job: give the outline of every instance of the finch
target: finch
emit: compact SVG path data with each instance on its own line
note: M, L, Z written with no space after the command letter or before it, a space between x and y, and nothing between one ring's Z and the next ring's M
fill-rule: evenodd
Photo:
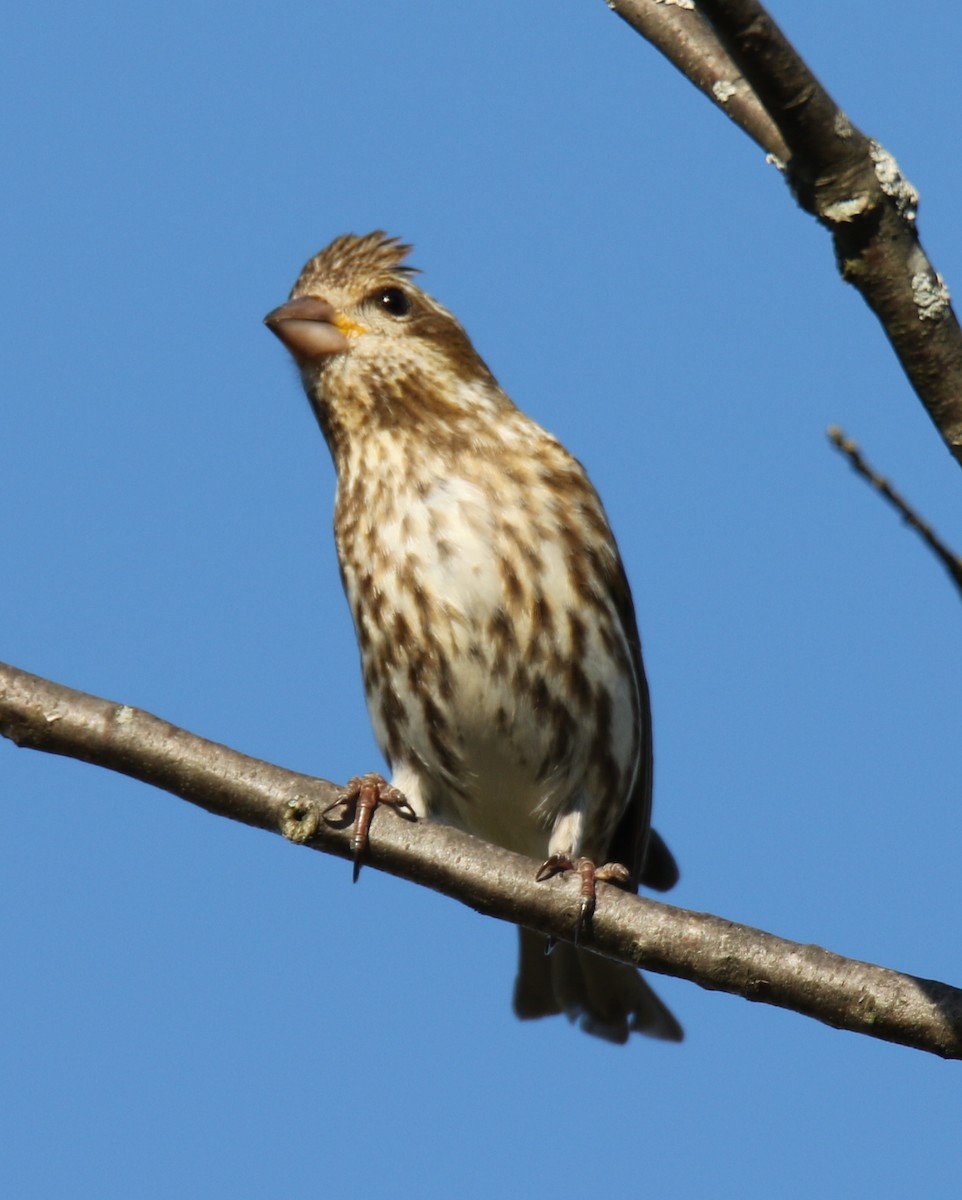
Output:
M651 827L652 745L650 704L631 592L604 508L579 461L507 397L454 316L414 283L408 245L378 232L339 237L305 265L286 302L264 319L293 357L336 467L334 530L342 577L359 644L366 698L377 741L390 765L391 783L418 817L438 819L510 850L545 860L544 874L575 866L593 890L594 864L618 862L625 887L669 888L678 878L674 858ZM545 955L543 938L520 929L520 961L513 1008L522 1019L562 1012L591 1034L622 1044L633 1031L680 1041L680 1025L635 969L564 941Z

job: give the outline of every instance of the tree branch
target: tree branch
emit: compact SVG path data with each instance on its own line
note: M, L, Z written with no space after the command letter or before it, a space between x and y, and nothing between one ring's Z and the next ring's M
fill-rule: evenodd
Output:
M608 7L653 45L717 106L721 109L763 149L783 163L787 162L790 152L777 127L727 52L710 24L695 8L693 0L677 0L667 3L656 0L607 0Z
M656 46L761 145L782 160L799 204L831 231L841 279L854 285L878 318L911 383L954 457L962 466L962 335L945 283L923 251L916 227L918 194L901 173L892 155L850 123L758 0L694 0L666 4L655 0L608 0L611 7ZM729 100L720 96L734 87Z
M832 425L827 431L827 435L832 443L848 460L853 469L871 484L918 534L933 552L949 573L957 588L962 592L962 557L956 554L936 535L932 529L898 492L894 490L889 482L868 464L855 441L847 437L841 429Z
M752 928L605 888L593 922L594 948L609 957L750 999L787 1008L835 1026L952 1058L962 1058L962 990L842 957L816 947L796 944ZM332 827L320 814L340 794L337 785L276 767L201 738L139 710L100 699L0 663L0 732L16 744L100 765L162 788L210 811L349 859L351 831ZM433 822L410 823L380 812L374 823L368 860L379 869L430 887L486 914L563 939L573 930L580 896L568 880L535 883L536 863Z

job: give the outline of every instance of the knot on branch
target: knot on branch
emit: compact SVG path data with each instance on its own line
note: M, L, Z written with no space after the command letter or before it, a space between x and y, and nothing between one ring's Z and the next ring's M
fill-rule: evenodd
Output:
M288 800L280 823L282 835L294 844L306 844L316 835L322 818L320 805L308 798L297 795Z

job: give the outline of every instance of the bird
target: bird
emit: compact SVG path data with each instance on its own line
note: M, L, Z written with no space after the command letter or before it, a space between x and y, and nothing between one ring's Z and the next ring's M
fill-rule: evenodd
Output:
M349 784L369 812L379 797L422 819L440 820L510 850L544 860L540 878L571 868L582 876L584 926L590 921L597 879L666 891L679 877L673 854L650 826L653 757L650 703L631 591L603 505L580 462L507 396L453 314L416 284L410 245L378 231L339 236L305 264L286 301L263 319L292 357L336 468L334 532L342 579L359 645L365 695L377 742L391 769L390 785L372 774ZM635 968L594 954L582 941L558 941L547 954L543 937L522 928L513 1009L523 1020L562 1012L588 1033L621 1044L634 1032L676 1042L684 1036L677 1020Z

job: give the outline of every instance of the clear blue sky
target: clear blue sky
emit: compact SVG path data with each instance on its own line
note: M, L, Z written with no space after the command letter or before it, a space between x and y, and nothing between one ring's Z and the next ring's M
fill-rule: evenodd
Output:
M378 765L329 532L335 478L285 352L261 325L309 255L338 233L382 227L414 242L425 286L458 314L507 390L586 462L607 503L633 583L656 711L656 819L683 866L675 902L929 977L962 983L958 719L962 697L962 607L934 560L825 443L824 427L837 421L957 547L962 482L859 297L836 280L829 242L750 143L599 1L81 5L39 2L8 11L0 59L4 175L2 368L3 414L1 658L68 684L135 705L255 755L336 780ZM685 1045L604 1046L557 1020L520 1026L510 1013L515 934L454 903L368 870L353 888L348 866L208 815L130 780L0 743L1 1193L13 1197L533 1197L589 1188L655 1197L951 1196L962 1171L959 1066L667 979L655 982L688 1029ZM891 150L922 194L922 238L949 284L962 289L958 68L962 9L940 0L914 15L892 0L826 6L774 0L772 9L850 116Z

